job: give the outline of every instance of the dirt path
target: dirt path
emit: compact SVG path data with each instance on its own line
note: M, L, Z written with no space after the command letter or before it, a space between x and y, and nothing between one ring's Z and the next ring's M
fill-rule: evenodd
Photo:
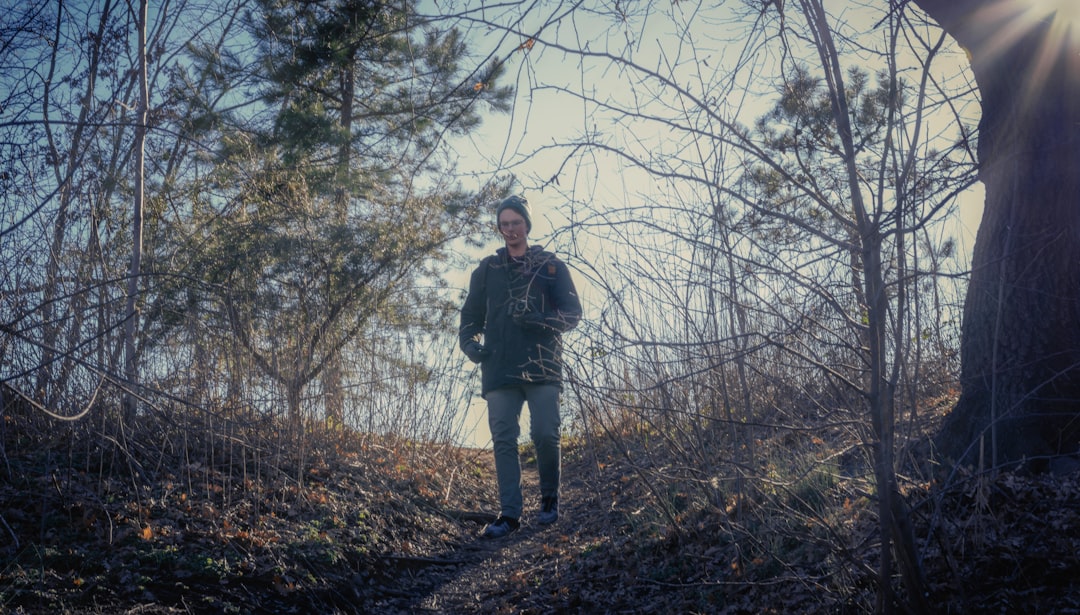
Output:
M482 513L462 514L457 525L460 534L447 541L448 549L445 553L419 558L402 557L386 563L396 568L397 591L382 604L385 613L443 613L448 614L550 612L552 601L560 601L560 597L529 590L543 582L558 581L572 560L593 542L586 523L596 495L589 487L580 463L569 464L564 460L559 521L551 526L540 526L533 520L539 500L536 467L523 465L523 489L526 505L521 529L502 540L480 538L484 518L495 518Z

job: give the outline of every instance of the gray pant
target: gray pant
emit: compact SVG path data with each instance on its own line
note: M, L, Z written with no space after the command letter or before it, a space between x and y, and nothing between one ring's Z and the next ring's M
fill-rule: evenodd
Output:
M486 395L489 425L493 440L494 455L502 516L518 519L522 516L523 503L518 445L520 416L524 402L528 403L530 415L530 435L536 451L541 497L557 497L559 492L561 457L560 426L561 422L559 402L560 389L558 385L540 384L503 388L490 391Z

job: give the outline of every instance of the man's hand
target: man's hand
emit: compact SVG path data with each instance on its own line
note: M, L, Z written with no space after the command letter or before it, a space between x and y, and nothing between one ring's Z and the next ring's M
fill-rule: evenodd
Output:
M546 319L543 313L537 312L526 312L519 314L515 314L513 318L514 322L523 329L536 330L547 328Z
M463 351L471 362L478 364L482 362L491 355L491 351L487 349L477 341L473 340L463 346Z

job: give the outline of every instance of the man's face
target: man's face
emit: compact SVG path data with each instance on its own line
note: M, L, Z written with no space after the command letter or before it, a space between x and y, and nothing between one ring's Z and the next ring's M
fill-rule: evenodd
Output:
M525 219L518 213L510 209L505 209L499 214L498 221L499 231L506 242L507 246L515 246L520 245L525 242L528 233Z

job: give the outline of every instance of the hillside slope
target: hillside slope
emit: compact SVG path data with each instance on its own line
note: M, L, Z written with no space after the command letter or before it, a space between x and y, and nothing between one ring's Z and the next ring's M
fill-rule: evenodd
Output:
M305 465L303 487L294 480L295 466L241 468L169 459L153 467L116 455L109 471L89 472L76 466L70 441L31 447L7 433L0 485L0 611L8 613L663 613L860 613L873 609L876 536L872 501L828 496L814 516L822 527L801 528L765 502L736 511L711 507L674 511L660 507L632 457L598 442L569 444L565 454L562 517L555 526L540 528L525 518L522 531L494 542L477 537L496 509L490 452L362 437L331 447ZM949 613L1080 613L1080 477L1026 477L1004 474L956 480L949 489L913 484L906 492L922 551L932 603ZM524 449L527 508L535 502L535 469Z

